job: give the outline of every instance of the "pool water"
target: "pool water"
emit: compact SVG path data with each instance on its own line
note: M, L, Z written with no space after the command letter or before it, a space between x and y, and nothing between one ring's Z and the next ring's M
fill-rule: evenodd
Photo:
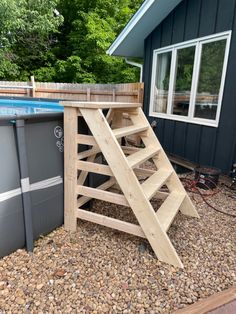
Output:
M63 112L63 106L60 105L59 102L55 101L45 101L33 100L35 101L27 100L5 99L0 99L0 116L7 115L14 115L35 114L39 113L56 112Z

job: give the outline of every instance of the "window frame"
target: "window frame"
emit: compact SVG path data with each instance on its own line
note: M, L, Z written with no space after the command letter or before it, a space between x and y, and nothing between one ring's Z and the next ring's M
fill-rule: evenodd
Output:
M183 42L173 45L154 50L153 53L152 72L151 79L151 88L149 110L149 116L191 123L209 126L214 127L218 127L219 123L222 104L227 68L228 63L232 31L225 31L227 32L218 33L213 35L202 37L195 39ZM225 53L222 71L221 81L218 98L218 104L217 109L216 116L215 120L210 119L206 119L194 117L194 112L199 78L201 65L202 47L204 44L216 41L223 40L226 39ZM191 88L189 108L188 116L175 115L171 113L174 88L177 70L177 50L185 48L191 47L195 45L195 53ZM167 112L165 113L159 113L154 111L154 91L157 69L157 59L158 54L164 53L172 51L172 55L170 71L170 78L168 95Z

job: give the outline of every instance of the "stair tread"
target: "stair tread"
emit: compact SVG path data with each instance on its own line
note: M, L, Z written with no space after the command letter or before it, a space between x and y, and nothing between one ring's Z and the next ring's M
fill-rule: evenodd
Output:
M131 168L137 167L138 166L149 159L155 156L160 150L161 149L157 147L153 147L151 146L149 147L148 147L141 149L138 151L128 156L127 159Z
M172 191L169 195L158 210L156 214L157 217L164 231L167 231L169 228L179 210L180 207L185 197L185 194L182 194L176 191Z
M135 124L137 125L133 125L116 129L113 130L113 134L114 134L116 138L118 138L130 135L141 132L148 130L149 126L145 125L139 125Z
M173 172L173 170L171 169L159 169L142 184L142 186L144 193L148 199L151 199L160 188L162 187Z

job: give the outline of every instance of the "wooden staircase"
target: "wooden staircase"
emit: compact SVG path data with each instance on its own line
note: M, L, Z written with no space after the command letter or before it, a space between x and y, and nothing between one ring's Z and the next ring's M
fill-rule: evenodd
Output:
M183 214L194 217L199 216L147 120L141 108L141 104L135 103L61 102L65 107L64 115L65 175L65 229L76 232L77 218L82 219L142 237L147 238L158 259L173 265L183 267L182 263L166 233L179 210ZM131 207L139 225L133 224L82 209L80 208L93 198L125 206ZM108 176L108 180L96 188L92 188L84 185L89 172ZM137 133L142 141L144 148L121 146L121 138ZM86 122L92 135L78 134L78 116L82 116ZM154 197L164 200L160 208L155 212L150 201ZM151 159L156 167L156 171L140 168L141 164ZM122 127L122 121L123 113L128 114L132 122L132 126ZM99 152L103 154L107 164L96 163L96 157ZM117 184L121 190L122 194L115 193L107 190ZM78 144L87 145L88 149L78 153ZM140 176L146 176L144 183L138 181ZM159 191L163 186L167 187L169 192ZM102 109L109 109L106 118Z

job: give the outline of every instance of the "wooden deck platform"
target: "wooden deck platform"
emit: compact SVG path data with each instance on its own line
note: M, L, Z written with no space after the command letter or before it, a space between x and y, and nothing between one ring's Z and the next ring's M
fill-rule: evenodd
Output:
M201 300L190 306L187 306L186 308L178 310L172 313L173 314L204 314L208 313L215 314L235 314L236 312L236 286L231 287L231 288L221 292L215 294L203 300Z

